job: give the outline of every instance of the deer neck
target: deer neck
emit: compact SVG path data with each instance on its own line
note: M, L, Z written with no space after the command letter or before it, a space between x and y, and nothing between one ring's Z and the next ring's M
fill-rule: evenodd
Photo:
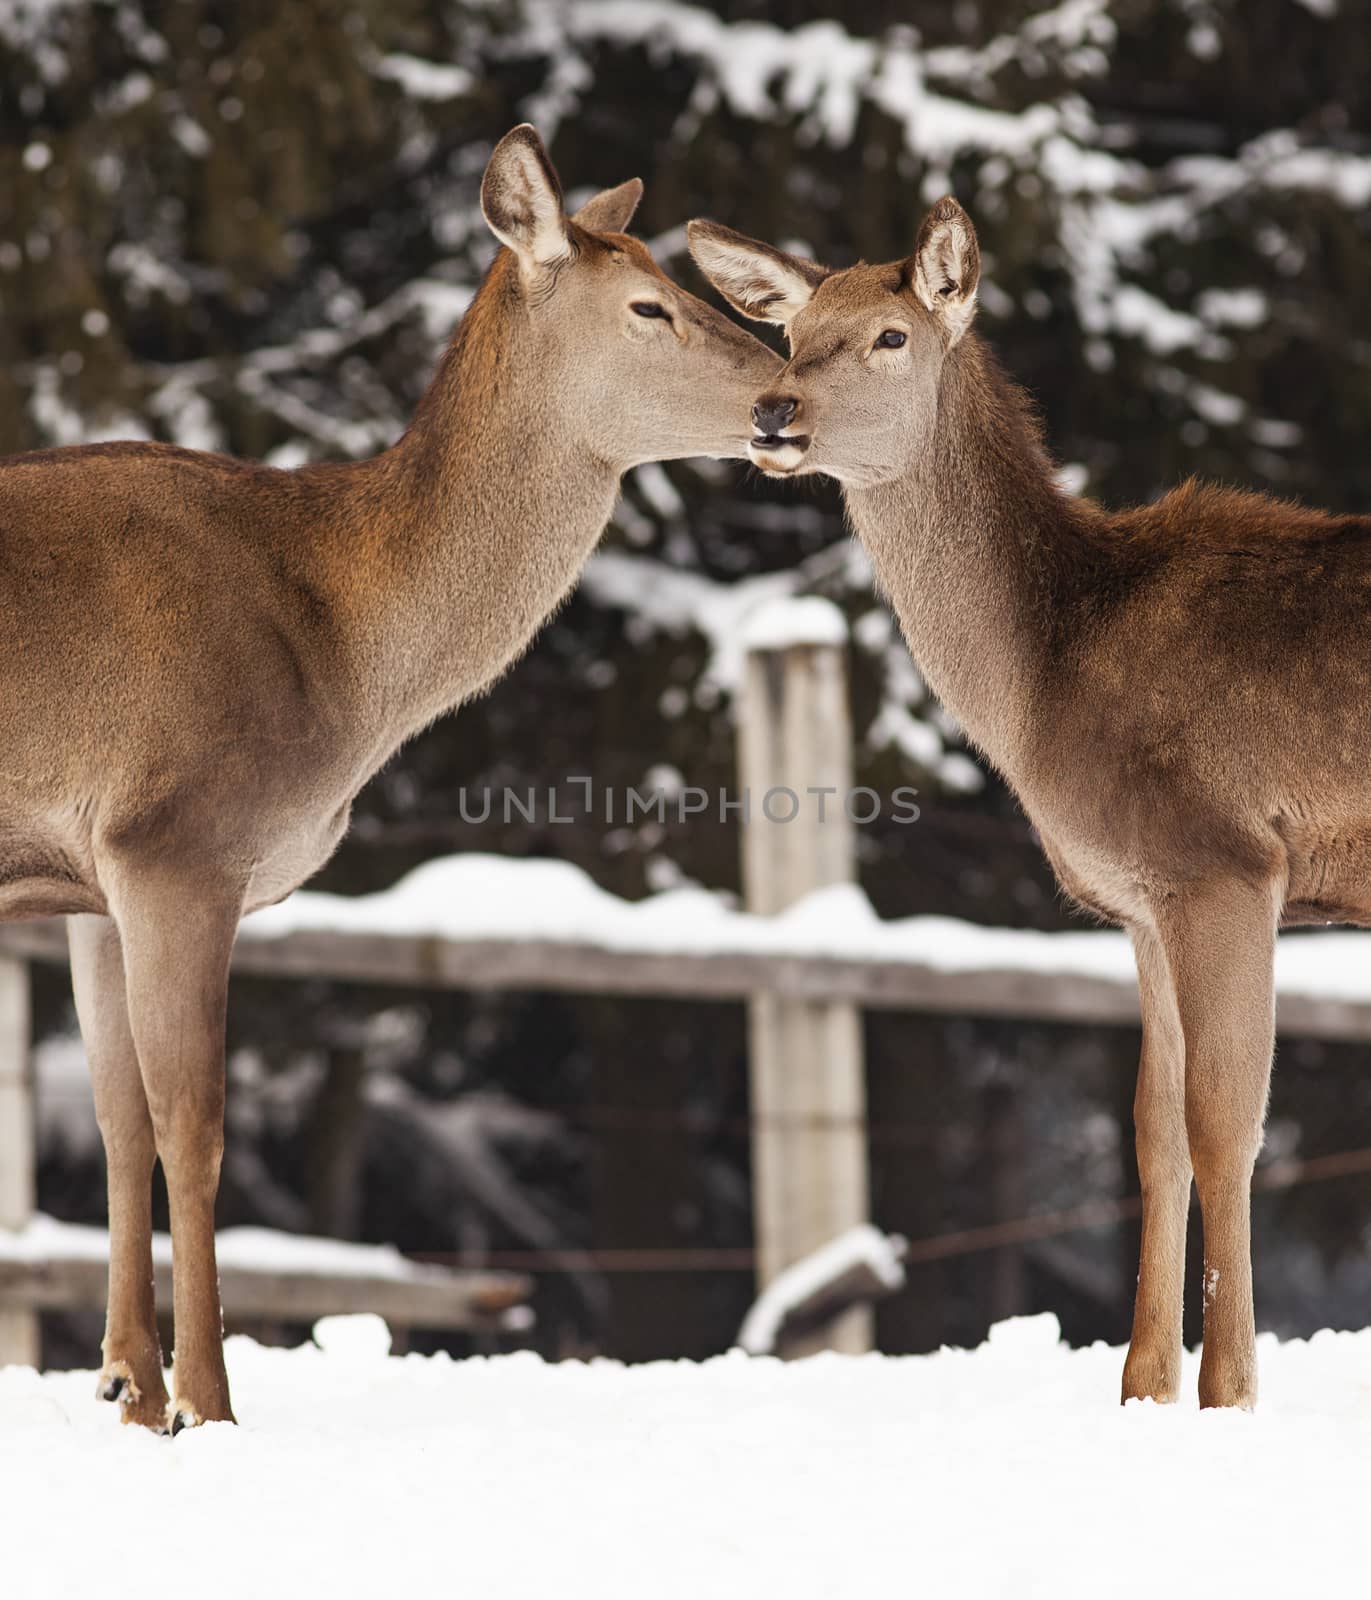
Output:
M409 430L394 448L361 470L360 571L343 577L354 595L364 696L382 743L393 747L443 713L488 686L519 655L572 586L612 513L620 473L577 443L557 405L559 346L549 349L528 321L512 259L503 251L459 327Z
M903 477L869 488L847 488L845 497L852 523L871 557L877 580L898 614L911 652L931 687L977 746L1010 778L1019 766L1032 705L1049 663L1064 582L1069 582L1062 543L1088 510L1059 491L1022 391L1000 372L981 341L969 334L950 352L942 368L932 440Z

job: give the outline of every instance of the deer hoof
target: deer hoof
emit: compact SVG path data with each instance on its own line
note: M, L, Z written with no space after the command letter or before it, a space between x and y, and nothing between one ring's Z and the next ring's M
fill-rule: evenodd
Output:
M97 1385L97 1398L107 1402L119 1402L124 1405L137 1404L141 1397L141 1392L128 1365L121 1360L108 1365L100 1374Z
M1179 1388L1179 1351L1169 1351L1160 1357L1144 1351L1135 1354L1131 1349L1124 1370L1121 1396L1122 1402L1150 1399L1159 1404L1170 1404L1176 1401Z
M193 1407L183 1404L169 1407L169 1432L173 1438L183 1430L200 1426L203 1420Z

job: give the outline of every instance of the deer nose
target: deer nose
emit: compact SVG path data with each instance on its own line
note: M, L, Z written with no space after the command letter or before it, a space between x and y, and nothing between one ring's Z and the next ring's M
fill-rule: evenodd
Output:
M798 400L789 396L764 395L752 407L752 418L758 433L763 436L775 436L793 420L798 408Z

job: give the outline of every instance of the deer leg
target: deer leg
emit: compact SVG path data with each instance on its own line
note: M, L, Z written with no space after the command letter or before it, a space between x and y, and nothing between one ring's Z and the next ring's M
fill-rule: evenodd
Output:
M96 1390L101 1398L121 1403L122 1421L160 1429L165 1425L167 1398L155 1315L151 1242L151 1176L156 1154L152 1123L128 1020L123 962L116 927L107 917L70 916L67 926L76 1009L90 1068L95 1105L106 1156L110 1242L110 1268L103 1364Z
M196 877L142 872L128 875L113 900L123 948L129 1018L169 1198L173 1255L174 1348L172 1394L167 1419L172 1432L209 1420L233 1420L224 1360L214 1233L214 1208L223 1148L224 1042L228 966L241 900Z
M1177 1398L1182 1346L1183 1287L1191 1170L1185 1118L1185 1045L1174 989L1162 946L1148 930L1134 932L1142 1018L1143 1038L1134 1108L1138 1165L1142 1195L1141 1251L1131 1339L1122 1382L1122 1400L1149 1398L1168 1403Z
M1262 1137L1274 1039L1273 957L1279 898L1275 886L1236 883L1190 891L1169 906L1159 927L1174 980L1185 1045L1185 1097L1187 1137L1202 1214L1204 1245L1204 1336L1199 1388L1201 1406L1254 1407L1257 1395L1250 1228L1250 1180Z

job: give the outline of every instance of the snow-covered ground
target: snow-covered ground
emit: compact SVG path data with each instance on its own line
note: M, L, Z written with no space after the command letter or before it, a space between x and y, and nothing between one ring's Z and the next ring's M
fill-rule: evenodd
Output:
M93 1401L93 1374L0 1371L0 1591L13 1600L144 1594L164 1587L201 1599L314 1595L646 1598L943 1596L950 1598L1353 1594L1365 1571L1364 1465L1371 1428L1371 1332L1319 1335L1305 1344L1261 1340L1263 1399L1256 1415L1197 1412L1195 1357L1186 1359L1186 1402L1175 1408L1116 1404L1121 1352L1060 1346L1053 1318L1001 1324L981 1350L914 1358L824 1356L791 1365L734 1354L701 1364L545 1364L530 1354L471 1360L386 1356L385 1328L373 1319L333 1319L320 1327L324 1347L282 1351L233 1338L227 1353L241 1427L211 1426L170 1441L119 1427L113 1408Z

